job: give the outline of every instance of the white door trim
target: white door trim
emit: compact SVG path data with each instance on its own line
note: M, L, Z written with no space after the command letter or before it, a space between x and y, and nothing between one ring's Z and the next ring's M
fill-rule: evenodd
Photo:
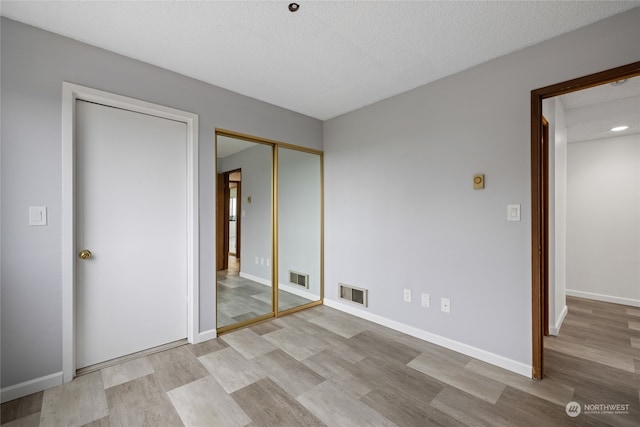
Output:
M183 122L187 124L187 290L188 312L187 338L190 343L198 343L199 315L199 240L198 207L198 114L183 111L70 83L63 82L62 95L62 252L62 346L63 382L70 382L75 375L76 369L75 347L76 343L75 325L76 281L75 273L76 263L75 222L75 166L74 162L75 144L74 126L76 98L88 101Z

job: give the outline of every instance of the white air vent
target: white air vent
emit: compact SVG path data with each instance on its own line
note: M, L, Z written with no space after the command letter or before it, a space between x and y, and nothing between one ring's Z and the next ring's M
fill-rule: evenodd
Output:
M339 297L357 304L367 307L368 301L368 290L360 288L358 288L348 285L340 283L339 286Z
M308 289L309 287L309 275L289 270L290 278L290 283L296 284L297 285Z

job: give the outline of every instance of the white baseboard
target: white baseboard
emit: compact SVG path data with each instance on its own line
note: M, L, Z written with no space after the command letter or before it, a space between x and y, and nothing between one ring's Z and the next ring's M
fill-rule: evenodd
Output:
M266 286L271 286L271 281L268 279L266 279L246 273L240 271L239 276L248 280L250 280Z
M532 366L462 343L389 319L379 315L375 314L331 300L324 298L324 304L328 306L336 309L390 328L423 340L440 346L469 356L497 366L530 378L532 375Z
M637 307L640 307L640 300L606 295L586 292L571 290L566 289L566 295L571 296L594 300L625 305Z
M301 297L307 299L311 301L315 301L319 300L319 296L307 290L306 288L298 287L282 283L278 285L279 290L281 290Z
M217 333L216 329L213 329L205 331L199 333L198 336L198 343L199 343L213 339L217 337Z
M3 403L41 391L63 384L63 372L62 371L45 376L24 382L0 389L0 401Z
M549 334L554 336L558 335L563 322L568 312L568 309L566 305L565 305L562 310L559 317L556 322L554 326L549 325Z

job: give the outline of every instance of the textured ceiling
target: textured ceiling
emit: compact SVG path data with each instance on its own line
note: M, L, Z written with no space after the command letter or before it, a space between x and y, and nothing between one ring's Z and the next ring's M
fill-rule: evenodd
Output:
M1 1L1 12L4 16L134 58L267 102L323 120L339 115L594 22L640 5L640 1L564 1L560 2L520 1L495 2L491 1L339 2L298 0L301 9L293 14L287 10L288 2L102 1Z

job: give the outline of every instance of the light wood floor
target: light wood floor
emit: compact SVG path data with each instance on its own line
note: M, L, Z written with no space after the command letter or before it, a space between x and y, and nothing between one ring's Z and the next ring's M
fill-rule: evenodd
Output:
M640 309L571 298L569 302L569 314L559 336L545 339L547 379L536 381L323 306L317 307L230 333L199 345L188 345L131 361L76 378L71 383L3 404L1 408L3 426L182 426L393 426L638 426L640 419ZM568 416L564 408L573 400L585 407L589 404L629 404L628 415L581 414L574 418Z

